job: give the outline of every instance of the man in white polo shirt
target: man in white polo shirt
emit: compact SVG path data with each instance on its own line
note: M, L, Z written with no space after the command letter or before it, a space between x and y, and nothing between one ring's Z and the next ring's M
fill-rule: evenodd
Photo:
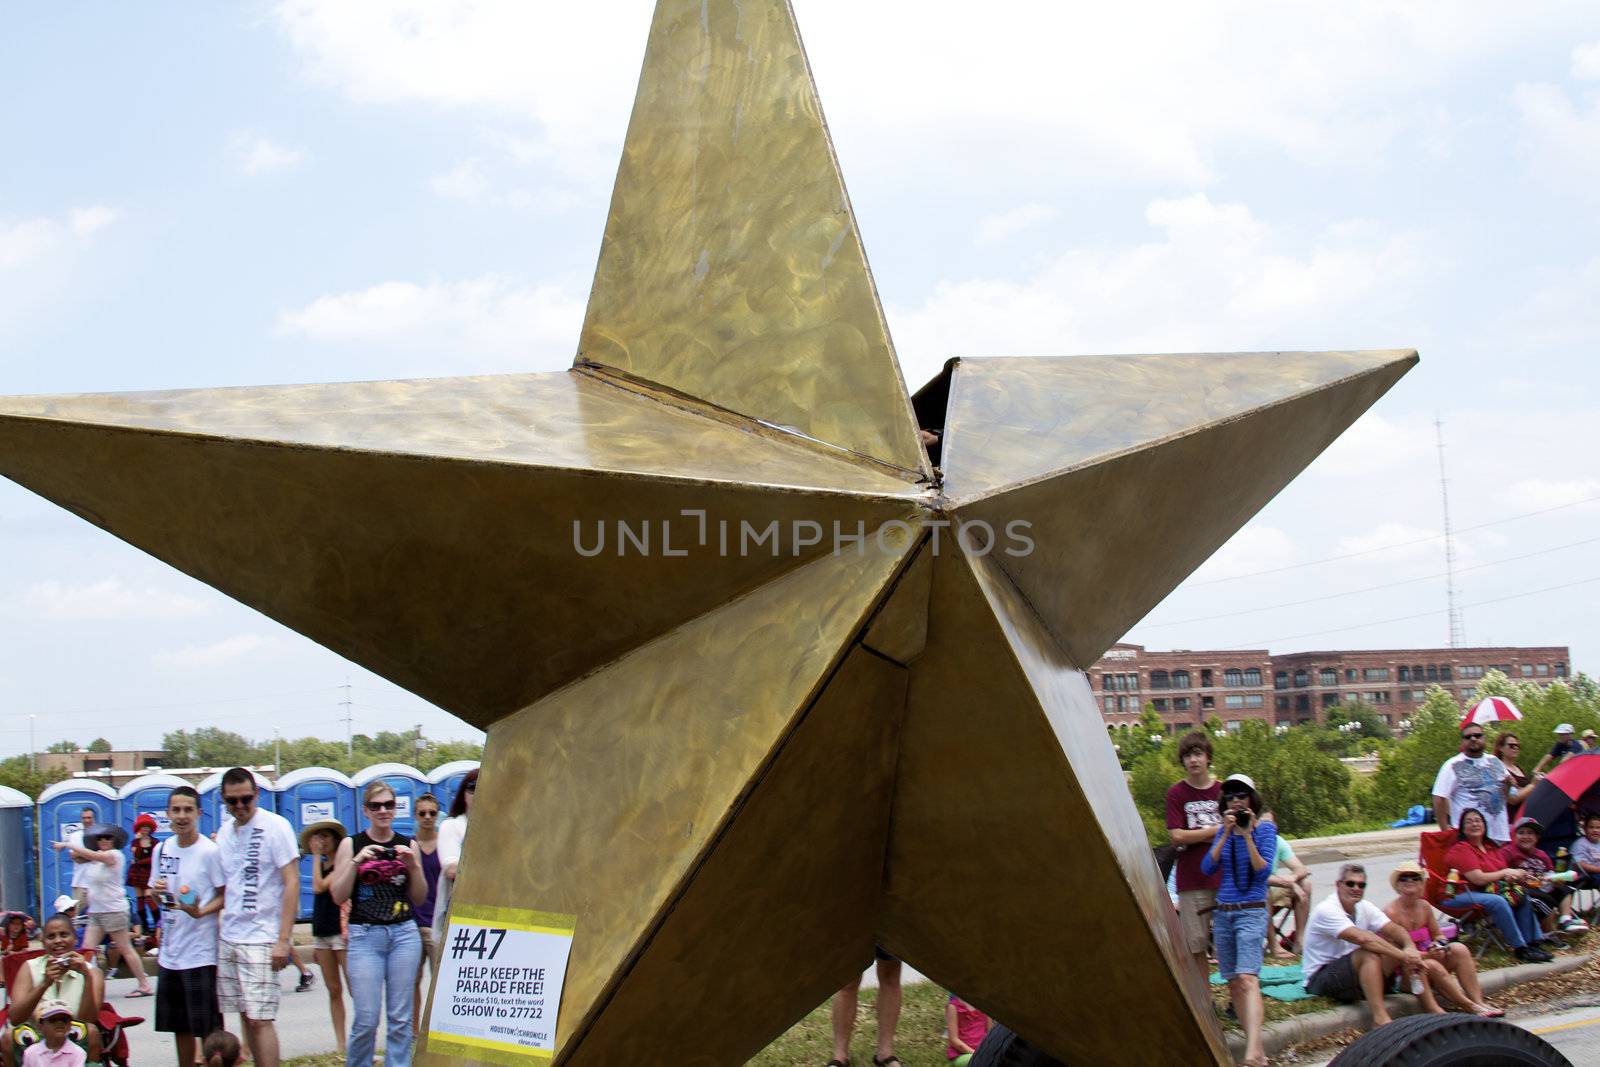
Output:
M218 951L217 991L220 1011L241 1013L244 1030L256 1067L279 1067L279 1043L274 1025L281 995L276 973L290 961L292 932L297 909L299 852L295 836L286 818L258 808L258 790L252 773L236 766L224 774L220 792L231 818L223 821L216 835L225 881L225 894Z
M1348 862L1339 869L1334 892L1312 910L1303 946L1302 966L1306 991L1347 1003L1364 998L1376 1027L1392 1021L1384 1001L1385 979L1403 967L1408 974L1418 974L1424 962L1408 933L1365 898L1367 875L1362 865Z

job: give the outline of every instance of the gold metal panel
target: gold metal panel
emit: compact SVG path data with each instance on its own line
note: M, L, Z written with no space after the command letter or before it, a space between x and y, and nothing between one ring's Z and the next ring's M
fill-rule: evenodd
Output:
M954 371L942 455L945 496L958 504L1012 485L1062 473L1248 414L1262 407L1347 383L1375 372L1397 376L1417 360L1413 350L1008 358L959 361Z
M1409 356L1305 392L1053 476L1023 483L955 508L957 522L983 520L996 532L1019 520L1031 523L1032 552L1016 555L997 550L992 557L1011 576L1077 665L1087 667L1229 538L1416 362ZM1166 383L1169 393L1199 387L1198 374Z
M795 556L795 523L877 524L912 514L905 501L370 452L301 447L29 419L0 419L0 471L134 545L481 727L680 624L832 548L830 533ZM779 554L761 546L741 552L742 523L759 534L775 521L782 540ZM619 524L649 540L648 553L620 540ZM706 543L699 543L700 518L683 516L685 508L705 511ZM574 544L594 550L603 527L605 551L586 559ZM722 530L731 531L726 554L720 543Z
M568 1064L599 1067L660 1062L667 1048L673 1063L716 1065L743 1063L869 963L880 901L898 737L906 696L907 671L857 647L849 654L700 867L591 1028L579 1037Z
M901 575L887 600L869 625L863 638L863 645L901 664L910 664L923 652L927 636L928 602L934 552L930 542L925 543Z
M791 10L786 0L751 2L660 0L655 15L580 343L580 360L610 366L727 408L915 472L927 473L915 423Z
M479 790L495 802L475 810L455 900L476 905L530 907L578 916L557 1034L558 1052L595 1022L624 976L650 945L662 923L792 734L911 548L908 540L895 555L827 555L671 633L491 727ZM775 1014L743 1024L762 1034L786 1019ZM681 1012L684 1003L660 988L656 993ZM789 810L793 825L802 825L807 813ZM738 1026L718 1014L718 1025Z
M59 421L275 443L560 468L904 496L914 494L917 487L869 465L797 446L752 426L737 427L650 400L587 375L569 372L393 381L0 398L0 419L25 415Z
M935 561L927 652L911 667L911 688L901 741L880 940L889 950L1068 1063L1147 1065L1229 1063L1202 978L1187 961L1177 922L1088 685L993 561L946 552Z

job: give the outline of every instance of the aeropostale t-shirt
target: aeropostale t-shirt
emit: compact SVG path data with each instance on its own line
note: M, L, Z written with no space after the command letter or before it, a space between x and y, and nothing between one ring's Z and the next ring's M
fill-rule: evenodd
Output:
M221 924L221 938L235 944L271 944L278 940L284 891L281 868L299 858L297 843L289 822L277 814L258 809L250 821L241 827L232 819L225 819L216 837L226 889Z

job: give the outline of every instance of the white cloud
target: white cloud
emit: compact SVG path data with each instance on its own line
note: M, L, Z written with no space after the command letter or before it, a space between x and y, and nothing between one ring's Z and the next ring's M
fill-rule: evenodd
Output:
M434 177L429 184L436 194L446 198L472 202L481 201L488 195L489 183L480 160L470 159L462 162L448 171Z
M1295 540L1289 533L1277 527L1253 522L1243 527L1199 568L1188 581L1197 583L1221 580L1292 565L1300 561L1301 553Z
M1573 48L1571 73L1574 78L1582 80L1600 80L1600 41Z
M118 218L117 212L101 204L70 209L61 219L42 216L18 220L0 219L0 269L10 269L34 263L53 253L68 248L70 236L85 240Z
M1363 533L1345 535L1337 541L1333 555L1346 555L1381 552L1385 563L1425 557L1437 557L1440 551L1438 539L1440 532L1438 528L1426 528L1402 522L1391 521L1382 523Z
M89 621L170 619L204 615L210 609L204 601L151 586L133 587L116 577L88 583L70 584L52 580L32 583L22 594L21 603L29 616L57 621Z
M1533 511L1561 507L1577 501L1589 501L1600 496L1600 479L1590 478L1552 479L1542 478L1519 479L1507 489L1507 499L1520 511ZM1600 509L1600 503L1590 502L1573 509L1577 511L1592 512Z
M303 161L306 154L303 148L279 144L253 131L237 131L230 137L228 147L229 152L235 163L244 174L254 176L291 169Z
M1401 468L1436 462L1436 442L1431 420L1422 415L1389 416L1379 412L1367 412L1343 433L1308 469L1308 473L1321 477L1351 479L1370 479Z
M242 634L204 645L187 645L180 649L157 653L152 656L152 663L158 667L171 670L190 670L218 666L247 656L270 644L267 639L251 634Z
M69 212L69 226L74 235L81 237L87 237L109 225L119 216L117 211L102 205L92 205L87 207L74 209Z
M1058 217L1060 213L1057 208L1035 203L1021 206L1003 213L987 216L980 220L976 239L979 244L995 244L1000 243L1018 234L1037 227Z
M1586 107L1557 86L1548 84L1525 84L1517 86L1512 95L1523 121L1525 149L1530 168L1543 182L1560 187L1569 187L1593 193L1600 178L1600 94L1593 94Z
M1160 238L1128 247L1067 253L1024 280L984 278L942 282L919 308L890 308L889 317L909 382L926 381L949 356L1062 355L1073 353L1223 351L1301 347L1306 336L1327 337L1331 346L1388 347L1393 337L1377 332L1387 320L1410 313L1404 299L1423 275L1423 241L1411 232L1390 233L1363 221L1334 224L1308 239L1277 232L1242 204L1214 203L1203 193L1150 203L1145 216ZM1366 334L1351 337L1351 322L1359 322Z
M279 313L278 332L331 342L376 342L396 346L442 350L454 349L513 356L522 365L541 354L559 367L571 360L580 330L585 303L558 285L520 285L507 278L492 274L459 282L384 282L364 289L320 297L301 308Z

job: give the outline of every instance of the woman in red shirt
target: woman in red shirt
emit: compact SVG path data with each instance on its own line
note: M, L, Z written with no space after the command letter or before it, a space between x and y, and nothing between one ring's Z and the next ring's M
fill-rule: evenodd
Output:
M1523 888L1531 878L1524 870L1505 867L1497 845L1488 839L1485 818L1477 809L1468 808L1461 813L1458 824L1460 839L1447 851L1444 861L1446 867L1459 873L1469 887L1442 901L1441 909L1456 916L1473 907L1481 907L1492 920L1519 960L1526 962L1548 962L1554 957L1536 944L1542 939L1531 903L1523 896L1514 906L1502 893L1507 888Z

